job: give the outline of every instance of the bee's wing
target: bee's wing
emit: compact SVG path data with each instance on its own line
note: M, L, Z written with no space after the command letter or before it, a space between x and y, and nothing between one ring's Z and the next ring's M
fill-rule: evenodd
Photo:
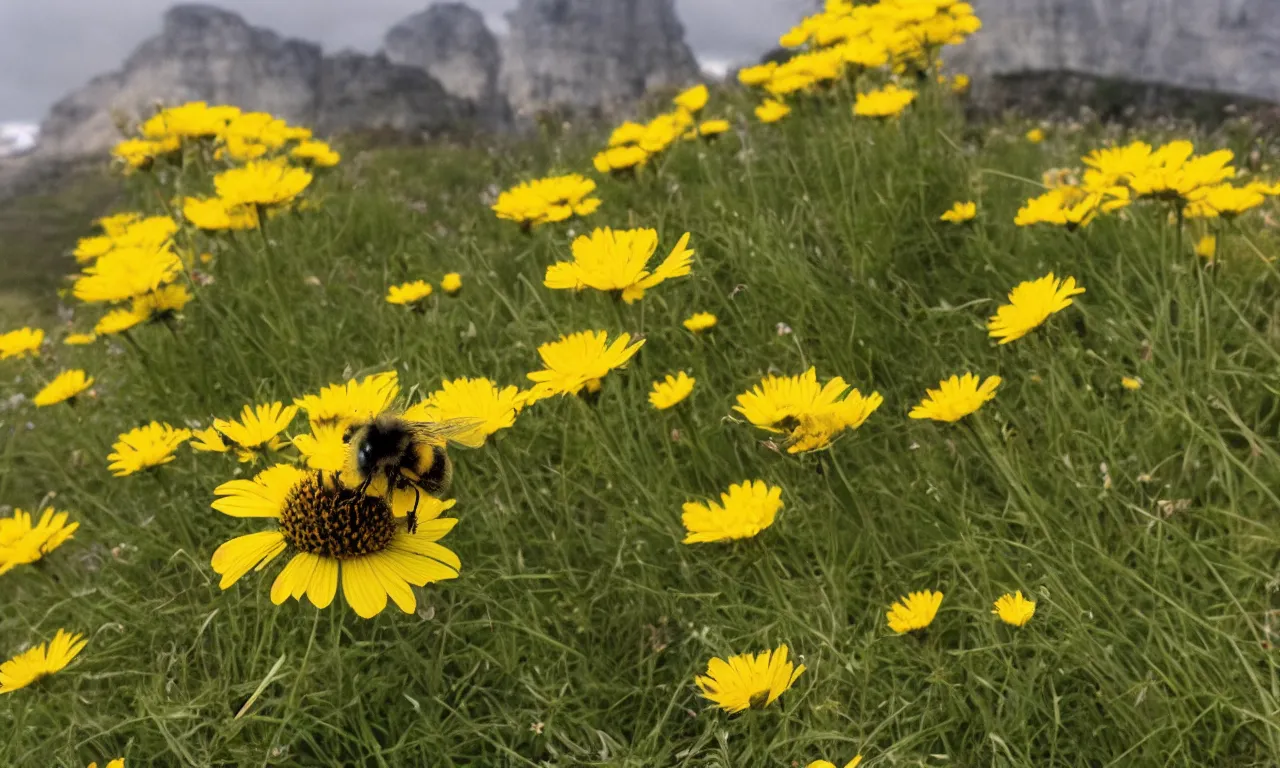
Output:
M485 433L479 428L484 424L484 419L467 417L451 419L438 422L412 422L412 431L417 438L434 445L454 444L469 448L478 448L485 442Z

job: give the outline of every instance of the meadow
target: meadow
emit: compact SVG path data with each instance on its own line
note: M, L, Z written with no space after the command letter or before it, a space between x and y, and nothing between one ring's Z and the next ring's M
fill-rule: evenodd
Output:
M343 150L337 166L320 168L297 204L240 231L199 231L187 220L173 241L189 251L178 279L194 296L180 311L76 347L61 338L93 328L105 307L76 301L67 282L60 316L29 315L48 335L38 354L0 360L0 504L33 512L54 507L80 525L70 538L0 575L0 660L50 639L62 627L88 643L68 667L0 698L0 763L78 767L123 756L130 765L479 766L796 766L863 757L862 766L1271 766L1280 761L1280 693L1275 644L1280 465L1280 317L1273 196L1236 218L1184 219L1164 199L1140 200L1073 226L1015 225L1017 212L1093 148L1190 138L1199 154L1232 147L1239 176L1272 181L1275 146L1246 121L1210 135L1172 124L1140 128L1053 122L1030 142L1027 123L968 124L953 85L920 78L916 100L892 118L854 117L855 97L886 78L875 70L790 98L791 114L768 125L752 114L760 99L740 89L713 90L702 116L727 119L729 131L672 143L635 171L592 172L608 134L552 126L525 144ZM178 446L171 462L115 477L106 458L123 432L156 421L196 431L254 404L290 403L325 386L394 370L403 408L461 376L529 389L540 345L585 329L645 341L631 359L579 391L512 407L513 422L474 449L452 448L456 527L441 541L462 561L456 577L414 588L411 612L392 604L364 619L341 593L328 606L270 597L284 557L222 589L210 558L225 541L272 526L214 511L215 488L272 466L311 460L288 440L251 458ZM573 238L601 227L656 229L658 263L688 232L692 268L628 303L612 292L547 288L547 266L570 259ZM884 403L818 450L791 452L794 421L765 432L733 407L767 375L803 375L810 367ZM712 660L785 646L804 671L772 703L735 714L713 705L694 682ZM711 500L746 479L782 489L777 519L748 538L686 545L681 505ZM562 172L591 176L598 210L526 228L493 215L500 190ZM217 161L187 147L177 162L127 174L128 210L179 216L176 198L209 193ZM1051 273L1086 289L1021 338L999 345L987 325L1013 287ZM954 423L908 417L931 387L964 372L1002 378L994 398ZM944 595L927 627L897 633L885 621L892 603L920 589ZM93 385L69 402L38 408L30 398L61 369L85 369ZM697 381L687 399L660 411L647 400L652 382L683 370ZM1036 605L1030 621L1015 627L992 614L994 601L1018 590ZM386 302L388 287L421 278L436 290L408 306ZM976 202L976 217L957 224L939 219L956 201ZM700 311L716 315L716 326L694 334L681 321ZM1195 252L1208 233L1218 237L1212 260ZM280 434L307 435L302 412ZM454 295L439 285L446 272L462 277Z

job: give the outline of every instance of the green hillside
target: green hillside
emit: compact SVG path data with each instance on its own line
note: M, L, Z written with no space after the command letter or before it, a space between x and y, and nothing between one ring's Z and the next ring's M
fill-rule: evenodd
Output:
M0 503L36 513L52 507L79 525L72 536L0 517L0 660L68 630L88 641L65 669L21 688L22 663L1 671L0 762L74 767L124 756L129 765L782 766L864 757L863 766L1275 765L1280 758L1275 602L1280 500L1276 205L1261 145L1245 123L1213 136L1051 123L1033 143L1024 124L967 125L962 94L927 74L896 78L918 94L896 117L854 116L854 102L891 78L886 68L853 70L788 95L789 115L766 125L753 90L721 89L636 170L592 170L609 136L574 130L524 146L345 149L337 166L292 154L294 166L236 159L231 116L218 117L219 139L184 137L138 149L122 211L175 216L175 233L106 243L65 297L73 320L45 319L38 357L12 335L0 367ZM346 431L389 402L483 447L453 447L455 507L420 498L416 534L403 520L412 489L387 502L363 495ZM596 182L563 220L521 225L494 215L499 192L536 178L576 172ZM966 372L1001 378L992 398L948 401L953 422L917 418L925 391ZM643 343L629 359L567 352L545 377L538 347L583 330ZM785 647L795 670L696 684L713 660ZM575 266L574 239L600 228L656 230L649 282L617 247L578 242ZM246 406L290 403L344 381L354 397L309 401L270 430L232 423ZM178 429L171 461L119 446L124 433L157 420ZM72 400L38 407L31 397L64 369L83 369L94 382ZM695 380L691 396L661 411L648 401L652 383L682 370ZM1103 163L1106 183L1086 173L1082 155L1138 140L1158 149ZM1056 303L1027 289L1004 311L1014 286L1050 275L1085 289ZM780 489L781 507L734 492L726 511L699 510L738 483ZM943 595L939 610L886 619L896 600L926 589ZM1036 608L1020 628L995 615L995 601L1017 591ZM387 302L389 287L418 279L435 287L407 306ZM1027 203L1061 182L1038 207L1063 222L1014 224ZM973 220L953 224L939 217L959 201L977 203ZM740 698L747 711L731 714L706 695L719 687ZM121 291L151 268L160 276L132 301ZM287 159L302 136L259 141ZM689 272L666 258L688 232ZM701 311L718 323L696 334L681 323ZM685 527L738 538L691 544ZM99 326L95 343L68 347L63 338ZM450 395L462 376L497 384ZM565 209L533 205L532 219L560 219ZM1200 161L1160 145L1190 139ZM1005 345L989 333L993 316L1012 329ZM725 133L696 136L710 119L728 120ZM210 231L217 216L256 227ZM1208 234L1218 238L1212 259L1195 252ZM456 271L462 288L451 296L440 281ZM102 236L86 219L77 236Z

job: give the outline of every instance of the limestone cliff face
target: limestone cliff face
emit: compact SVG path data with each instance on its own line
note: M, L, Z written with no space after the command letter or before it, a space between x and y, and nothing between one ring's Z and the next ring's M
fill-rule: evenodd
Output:
M450 96L441 84L423 69L393 63L381 54L370 56L349 51L322 59L315 97L315 118L309 123L323 134L363 129L387 129L406 134L431 133L462 127L474 116L473 106L468 102Z
M248 110L263 110L324 132L355 127L384 127L407 131L433 131L470 112L468 105L450 96L425 70L393 64L384 57L348 53L326 58L318 45L281 37L270 31L250 26L240 16L207 5L180 5L166 13L161 34L144 42L117 71L99 77L56 103L41 126L37 154L55 157L102 154L121 138L119 126L148 116L158 104L173 104L193 100L232 104Z
M511 33L504 42L501 81L504 94L516 114L528 116L550 106L564 106L579 110L610 110L636 99L653 87L685 85L699 78L700 70L692 53L684 41L684 31L675 12L674 0L522 0L507 16Z
M119 139L118 123L149 114L157 103L175 103L195 99L243 105L298 119L314 114L315 84L322 55L318 46L284 39L268 31L250 27L238 16L205 5L176 6L165 15L162 32L136 49L119 70L99 77L55 104L41 127L39 153L63 156L101 153Z
M981 77L1063 71L1110 78L1237 94L1280 103L1280 3L1276 0L971 0L985 27L964 45L947 51L948 64Z
M498 40L486 25L483 15L461 2L445 2L436 4L397 23L385 35L383 49L389 60L397 64L423 69L442 84L446 91L455 96L471 101L486 118L505 121L507 113L506 101L499 91L499 74L501 66L501 54Z
M158 105L200 100L265 111L325 133L354 129L383 128L412 133L432 133L449 127L500 129L510 123L512 108L527 116L549 107L606 111L634 100L651 87L686 84L700 75L674 10L674 0L523 0L510 16L512 31L504 46L485 25L483 16L460 2L438 3L394 26L386 35L384 52L372 56L348 52L326 57L319 46L248 25L240 16L208 5L178 5L166 13L160 34L142 43L117 71L102 75L57 102L42 125L36 155L49 158L101 155L119 140L122 127L149 116Z

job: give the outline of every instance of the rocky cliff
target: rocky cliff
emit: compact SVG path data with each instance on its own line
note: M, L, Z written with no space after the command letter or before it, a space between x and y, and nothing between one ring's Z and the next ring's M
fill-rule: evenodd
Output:
M487 27L483 15L461 2L446 2L436 4L397 23L385 35L383 49L388 59L394 63L423 69L442 84L449 93L474 103L486 120L504 122L508 119L508 105L499 88L501 53L498 39Z
M144 42L117 71L98 77L56 103L41 126L37 154L54 157L102 154L120 139L120 126L150 113L156 104L199 100L236 105L248 110L263 110L324 132L356 128L387 128L412 132L432 132L456 123L472 112L469 103L449 95L425 70L391 63L386 57L346 53L326 58L318 45L284 38L270 31L252 27L237 15L206 5L182 5L167 11L160 34Z
M526 116L548 106L565 105L580 109L609 111L644 94L649 88L684 85L699 78L700 71L692 52L684 42L684 31L675 12L674 0L522 0L507 17L511 31L504 44L501 80L506 97L515 113Z
M977 76L977 84L994 77L1059 72L1236 94L1280 103L1280 0L971 0L985 26L964 45L947 53L948 64Z
M700 74L670 0L522 0L511 16L511 34L504 47L485 25L482 15L458 1L437 4L396 24L386 35L383 52L372 56L350 52L326 56L319 46L250 26L238 15L207 5L179 5L166 12L161 33L145 42L114 72L102 75L57 102L42 125L36 155L47 158L101 155L120 138L122 127L148 115L158 105L200 100L266 111L325 133L354 129L390 129L410 133L432 133L460 125L502 128L509 124L513 108L524 116L552 106L584 110L610 109L640 97L649 87L686 84Z

